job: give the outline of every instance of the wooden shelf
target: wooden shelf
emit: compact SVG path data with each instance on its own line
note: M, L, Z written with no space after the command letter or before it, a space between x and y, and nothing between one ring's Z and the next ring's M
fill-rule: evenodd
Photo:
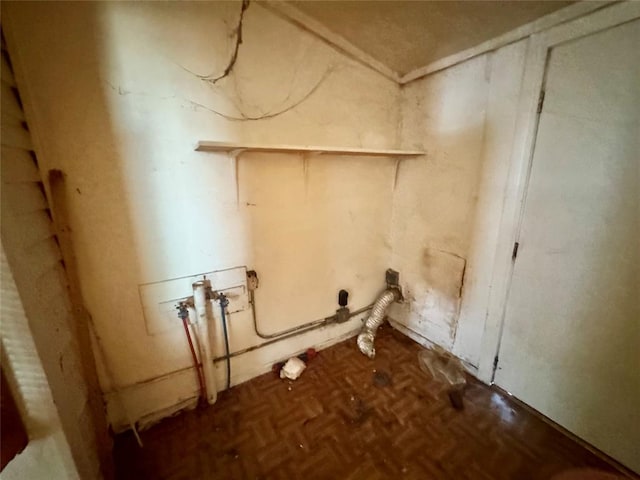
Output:
M413 157L423 155L427 152L419 151L395 150L331 147L309 146L275 145L271 145L240 143L233 143L210 141L199 141L195 149L196 151L207 152L237 152L288 153L300 153L355 156L380 157Z

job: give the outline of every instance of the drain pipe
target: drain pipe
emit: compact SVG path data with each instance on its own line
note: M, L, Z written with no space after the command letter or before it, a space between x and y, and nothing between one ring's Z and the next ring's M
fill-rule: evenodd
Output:
M194 324L196 335L201 351L201 361L203 365L203 371L207 394L207 403L214 404L217 399L217 392L209 328L209 324L207 316L207 281L198 281L193 284L193 293L194 305L196 312L196 320Z
M377 299L373 307L370 315L357 339L357 343L358 347L362 353L372 359L375 357L375 352L374 343L377 329L384 321L387 308L394 302L401 299L401 292L396 288L388 288Z

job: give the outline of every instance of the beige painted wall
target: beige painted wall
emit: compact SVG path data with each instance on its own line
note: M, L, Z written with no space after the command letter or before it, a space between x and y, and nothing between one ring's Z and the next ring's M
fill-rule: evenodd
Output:
M391 231L393 257L392 266L401 272L407 302L393 307L391 316L402 325L433 342L453 351L472 366L477 366L485 320L494 252L514 133L516 112L526 49L526 39L411 83L402 89L402 146L406 148L424 148L428 153L426 158L402 161L395 198Z
M115 380L134 419L187 403L198 391L192 371L173 373L191 365L180 324L162 333L150 334L143 316L138 285L243 265L257 270L262 283L256 294L263 330L274 331L333 314L338 289L348 288L354 309L371 303L380 290L391 255L390 227L394 163L392 159L310 158L307 163L297 156L245 154L239 161L237 186L233 164L225 155L193 152L198 139L384 148L396 147L399 106L399 86L339 54L315 38L252 3L244 17L243 41L233 75L212 86L191 73L220 72L226 65L234 42L230 36L241 8L238 2L187 3L24 3L7 5L4 21L15 40L17 68L31 115L43 171L56 167L66 172L71 194L69 206L84 298L100 336ZM361 323L357 320L311 333L233 359L234 384L266 370L272 362L312 345L322 346L354 333ZM230 324L232 350L261 343L251 331L249 310L232 316ZM310 93L309 97L282 115L258 121L239 121L226 118L269 114L290 108ZM109 416L118 429L124 425L124 417L109 392ZM113 391L102 369L101 384L107 392ZM220 386L225 372L219 368Z

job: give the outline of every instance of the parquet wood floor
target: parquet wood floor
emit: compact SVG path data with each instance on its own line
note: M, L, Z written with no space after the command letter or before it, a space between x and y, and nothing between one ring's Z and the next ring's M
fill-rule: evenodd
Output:
M118 479L367 479L518 479L546 479L568 468L589 466L611 471L611 467L584 448L502 394L470 378L464 399L466 409L459 411L451 407L444 387L434 382L419 368L417 354L421 347L389 326L380 329L376 344L377 358L371 361L358 352L354 338L320 352L297 381L289 382L266 374L222 393L215 406L184 413L164 421L141 434L145 447L139 450L131 433L116 436L115 455ZM390 382L380 382L381 372L390 376ZM374 383L374 370L378 371L378 381Z

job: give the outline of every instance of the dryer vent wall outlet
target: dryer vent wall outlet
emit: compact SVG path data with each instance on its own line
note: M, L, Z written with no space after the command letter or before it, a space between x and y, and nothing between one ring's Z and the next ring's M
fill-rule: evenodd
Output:
M247 286L249 290L255 290L258 288L259 284L259 280L257 274L257 272L253 270L246 271L247 275Z
M400 273L392 269L388 269L386 272L386 282L388 287L398 287L398 289L400 285L399 278Z

